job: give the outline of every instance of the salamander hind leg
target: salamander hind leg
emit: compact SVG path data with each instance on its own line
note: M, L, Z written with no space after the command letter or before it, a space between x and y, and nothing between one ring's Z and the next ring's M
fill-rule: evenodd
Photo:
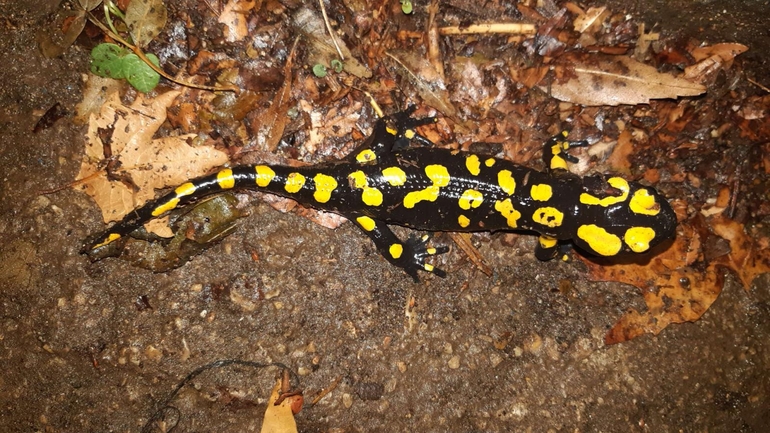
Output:
M419 282L418 270L433 273L442 278L446 276L445 271L426 262L426 259L432 256L446 253L449 248L445 246L435 247L428 246L430 235L417 236L412 234L405 242L400 240L385 223L373 219L367 216L350 217L372 240L382 256L392 264L401 268L413 278L415 282Z

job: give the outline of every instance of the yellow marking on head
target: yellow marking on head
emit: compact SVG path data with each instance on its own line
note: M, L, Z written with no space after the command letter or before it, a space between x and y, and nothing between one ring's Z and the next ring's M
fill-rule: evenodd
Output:
M516 182L512 175L512 172L508 170L501 170L498 174L498 184L506 194L511 195L515 194Z
M117 233L110 233L103 241L98 244L94 245L92 249L93 250L100 248L113 242L121 238L121 235Z
M359 189L364 188L368 186L368 180L365 175L364 172L359 170L350 174L348 178L352 188Z
M382 170L382 173L386 181L392 186L400 186L405 184L406 180L406 174L401 168L397 167L390 167Z
M398 130L393 128L389 126L386 126L386 130L389 134L394 135L394 136L398 134Z
M552 207L543 207L538 209L533 213L532 220L538 223L551 228L558 227L562 225L564 214L557 209Z
M152 216L156 217L176 208L180 201L179 197L174 197L165 203L158 206L152 212Z
M396 243L397 244L392 244L389 248L389 252L392 258L396 259L400 258L403 253L403 245Z
M361 216L356 218L357 223L366 231L370 231L374 230L376 226L376 222L371 218L367 216Z
M217 173L216 177L218 185L223 189L229 189L233 188L235 184L235 180L233 176L233 173L231 169L223 169Z
M591 224L592 225L583 225L578 228L577 232L577 236L582 240L596 253L603 256L612 256L616 254L621 250L622 244L620 238L617 236L608 232L599 226Z
M256 177L256 182L257 186L262 187L267 187L275 176L275 172L271 167L264 165L255 165Z
M471 174L475 176L478 176L480 172L480 161L478 155L469 155L466 159L466 167Z
M535 185L532 185L531 189L530 194L533 200L540 201L548 201L552 196L552 187L547 184L539 184Z
M362 151L356 156L356 160L360 163L366 163L376 161L377 158L375 153L370 149L366 149Z
M467 228L470 224L470 219L468 218L464 215L460 215L458 218L458 222L459 226L463 228Z
M628 193L630 189L628 182L624 179L619 177L613 177L608 179L608 183L613 187L621 191L622 192L620 196L609 196L601 199L590 194L586 193L581 193L579 199L581 203L589 205L597 205L605 207L625 201L628 197Z
M484 200L482 192L473 189L465 190L459 200L459 204L460 208L464 210L468 210L472 208L478 208Z
M404 136L408 139L410 140L414 138L416 136L416 132L412 129L409 129L404 132Z
M545 249L549 249L555 247L559 241L555 238L550 236L542 235L539 238L539 243L541 247Z
M375 188L365 187L362 194L362 200L366 205L371 206L378 206L382 204L383 200L383 195L381 191Z
M300 191L304 185L306 180L302 174L295 172L291 172L287 177L286 183L284 187L288 193L296 193Z
M451 179L447 169L443 165L430 165L425 168L426 175L433 181L433 185L429 186L422 190L409 192L404 198L403 201L404 207L411 209L420 201L435 201L438 197L440 193L440 188L448 185Z
M656 200L655 196L651 195L647 189L643 188L636 191L630 200L629 207L633 213L652 216L657 215L660 211L660 205Z
M639 253L647 251L650 247L650 242L655 239L656 234L654 229L647 227L631 227L624 233L624 241L632 251Z
M318 173L314 178L315 187L314 198L317 202L321 203L325 203L329 201L332 193L337 187L338 183L335 178L324 174Z
M554 149L553 155L551 159L550 165L550 169L554 170L557 169L562 169L567 170L568 168L567 161L561 156L559 154L561 150L559 145L555 145L551 148Z
M489 158L485 160L485 164L486 166L491 168L495 163L496 162L494 158Z
M501 214L507 221L507 225L512 228L517 228L517 220L521 217L521 213L514 209L510 198L500 201L495 201L495 210L501 213Z

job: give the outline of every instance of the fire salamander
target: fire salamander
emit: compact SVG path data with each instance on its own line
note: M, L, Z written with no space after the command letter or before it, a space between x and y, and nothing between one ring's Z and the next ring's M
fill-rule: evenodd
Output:
M266 165L241 166L223 169L214 174L188 181L167 194L135 210L105 232L86 242L82 251L91 256L128 235L147 221L209 194L236 188L260 190L294 199L303 204L343 215L360 227L389 262L403 269L417 281L419 270L445 276L443 271L426 262L426 258L447 252L447 247L428 247L429 236L411 236L405 241L398 238L386 224L393 224L429 231L481 231L514 230L534 231L540 234L536 255L541 261L555 257L564 245L570 242L586 252L605 257L631 252L642 253L675 234L676 217L669 203L655 189L614 176L595 175L582 177L567 172L567 162L577 162L566 150L588 143L566 141L566 133L548 140L543 149L546 172L536 171L499 158L410 144L433 145L430 141L416 133L414 128L433 122L433 118L414 119L414 106L406 110L378 120L370 137L348 156L341 160L305 167Z

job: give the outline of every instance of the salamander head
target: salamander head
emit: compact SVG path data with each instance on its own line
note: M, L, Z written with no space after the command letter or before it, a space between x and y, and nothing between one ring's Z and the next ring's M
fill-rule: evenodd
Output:
M625 253L644 253L664 241L674 236L677 223L676 216L667 200L653 188L644 186L635 182L630 182L618 177L607 178L607 183L613 191L608 194L595 195L588 191L581 194L580 198L581 208L579 220L584 222L575 226L573 241L578 247L600 256L612 256Z

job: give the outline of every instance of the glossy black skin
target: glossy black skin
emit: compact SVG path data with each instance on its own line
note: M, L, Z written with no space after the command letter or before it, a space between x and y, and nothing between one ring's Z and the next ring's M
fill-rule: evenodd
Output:
M386 225L393 224L429 231L483 231L512 230L509 222L494 205L507 199L520 216L516 221L515 229L538 232L545 238L571 242L589 252L594 250L576 234L578 225L589 223L601 227L608 232L620 236L630 227L650 227L656 234L650 242L651 247L673 236L676 225L675 214L666 200L655 190L635 182L628 182L630 195L643 188L660 206L655 216L633 213L624 202L608 206L588 206L579 201L580 194L587 193L600 198L618 196L622 192L607 183L608 176L596 175L582 178L560 169L541 172L496 157L490 167L485 163L491 157L477 155L480 162L476 174L469 171L467 160L472 154L435 148L430 141L414 133L414 127L432 122L431 118L413 119L409 110L378 120L371 136L345 159L308 167L268 166L275 174L267 187L257 187L255 166L243 166L232 168L233 188L257 189L292 198L305 205L341 214L360 226L387 260L403 269L417 281L417 271L427 271L443 276L444 272L426 263L424 258L445 252L446 248L428 248L427 237L411 237L405 241L400 241ZM153 218L153 211L178 196L174 191L135 210L107 231L95 237L84 245L83 252L91 254L113 243L106 240L110 234L128 235L143 223ZM442 166L449 175L448 183L440 187L434 201L422 200L409 209L403 200L408 193L424 190L435 183L426 173L426 166ZM214 174L189 181L196 187L193 194L179 198L177 207L224 189ZM544 206L555 209L564 214L561 225L549 227L533 220L535 212ZM362 198L362 189L350 175L355 172L362 172L369 187L381 192L382 203L366 204ZM318 200L314 178L319 174L333 177L337 185L327 200ZM476 208L462 209L458 201L466 190L477 190L484 198ZM391 185L381 172L384 168L399 167L405 175L403 185ZM510 195L500 186L498 177L501 170L508 170L516 181L515 191ZM548 201L536 200L530 194L531 186L549 185L552 193ZM289 176L300 174L307 180L298 191L287 192L285 187ZM552 258L558 251L555 246L539 246L538 257L544 259ZM556 156L550 151L555 139L544 145L544 160L548 163ZM377 159L362 162L358 157L368 149ZM403 254L395 258L391 248L395 243L402 246ZM374 226L360 223L360 217L370 217ZM463 227L459 222L460 214L470 221ZM626 245L618 253L630 252ZM567 160L575 159L567 154L561 154Z

